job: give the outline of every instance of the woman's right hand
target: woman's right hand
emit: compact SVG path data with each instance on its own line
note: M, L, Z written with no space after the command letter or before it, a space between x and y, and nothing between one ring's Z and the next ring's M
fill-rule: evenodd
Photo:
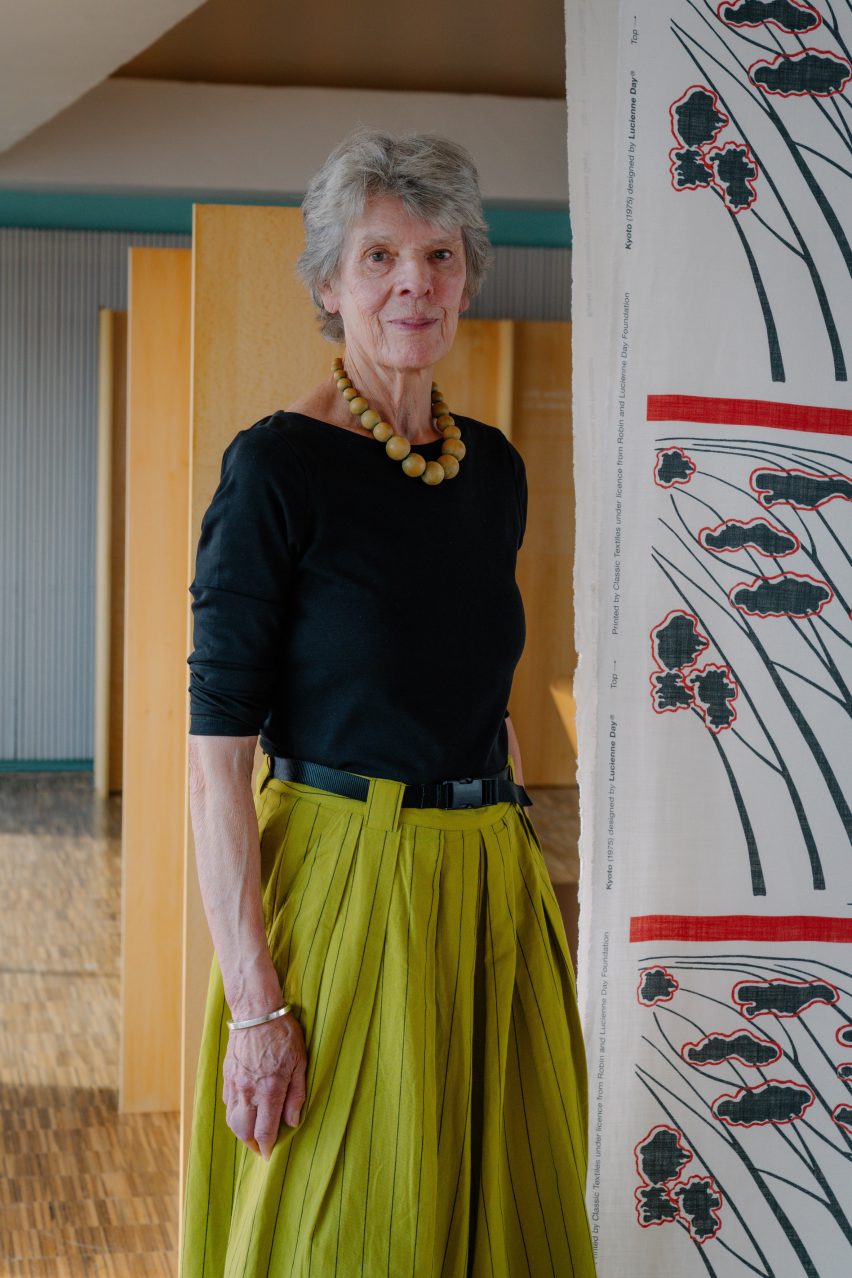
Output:
M236 1020L256 1017L281 1004L282 986L268 949L261 885L259 830L252 787L252 773L257 737L189 735L190 807L200 888L223 983L226 1004ZM276 1142L282 1117L291 1128L298 1124L305 1093L306 1049L301 1026L292 1012L279 1019L240 1030L231 1031L223 1068L223 1094L229 1129L250 1148L268 1158Z
M290 1127L298 1126L305 1098L306 1050L301 1025L292 1012L277 1020L245 1029L231 1031L223 1067L223 1098L226 1108L228 1128L248 1147L268 1160L277 1140L282 1119Z

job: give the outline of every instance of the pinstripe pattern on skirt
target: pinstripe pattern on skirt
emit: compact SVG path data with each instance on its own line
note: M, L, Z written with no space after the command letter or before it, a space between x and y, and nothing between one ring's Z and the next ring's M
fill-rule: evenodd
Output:
M292 1003L303 1028L308 1056L307 1095L298 1129L283 1126L269 1164L245 1148L227 1128L221 1095L227 1012L217 962L212 967L198 1070L187 1183L181 1278L592 1278L594 1267L584 1199L587 1152L586 1074L572 968L559 909L532 824L521 806L509 803L448 811L401 808L402 782L372 778L366 802L271 777L265 762L255 787L267 934L286 1000Z

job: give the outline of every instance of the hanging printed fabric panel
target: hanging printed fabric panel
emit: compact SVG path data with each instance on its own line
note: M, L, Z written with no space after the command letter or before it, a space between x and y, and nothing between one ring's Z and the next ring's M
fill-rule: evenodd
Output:
M566 0L569 167L573 245L575 479L577 492L577 678L583 863L579 973L590 1077L589 1213L600 1277L847 1278L852 1272L852 64L851 0L597 0Z

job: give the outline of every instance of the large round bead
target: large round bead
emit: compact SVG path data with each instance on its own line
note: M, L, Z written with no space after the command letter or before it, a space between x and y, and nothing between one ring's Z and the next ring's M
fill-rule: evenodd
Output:
M448 454L443 454L439 457L438 462L442 467L445 473L445 478L450 479L458 475L460 468L458 460L454 457Z
M351 386L343 390L342 394L343 398L351 403L354 399L358 397L358 391L353 387Z
M369 404L367 400L361 396L357 396L349 401L349 410L354 416L359 416L369 408Z
M445 476L443 467L439 462L430 460L426 464L424 471L421 477L426 484L432 485L436 485L442 482Z
M338 389L342 391L352 386L352 383L348 377L342 376L337 379L336 384Z
M335 370L341 369L343 366L343 359L340 357L335 357L332 364L332 369Z
M394 434L392 426L388 423L381 420L372 428L372 433L377 440L382 443L386 443Z
M416 477L422 475L426 468L426 462L422 455L414 452L410 452L401 463L403 471L409 476Z
M404 436L395 434L386 441L385 447L387 454L394 460L400 461L407 457L411 451L411 444Z
M452 456L461 461L464 457L466 453L466 448L461 439L449 438L445 438L442 450L442 454Z
M461 438L461 432L458 426L454 424L443 428L442 429L445 440L450 438L459 439Z
M449 413L449 406L444 401L439 399L439 400L433 402L432 407L432 413L435 418Z
M368 409L361 414L361 423L366 429L371 430L382 420L380 415L375 409Z
M436 418L436 426L442 430L445 430L446 428L455 424L454 418L448 413L444 413Z

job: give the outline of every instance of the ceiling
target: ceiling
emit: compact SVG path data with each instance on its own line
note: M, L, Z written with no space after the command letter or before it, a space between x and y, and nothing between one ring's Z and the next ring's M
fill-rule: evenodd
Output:
M565 92L564 0L463 0L434 0L428 7L391 0L349 0L335 8L310 0L208 0L113 73L119 77L267 86L308 86L434 92L486 93L511 96L562 98Z
M7 150L108 77L116 66L146 47L198 5L198 0L73 0L28 0L24 3L1 0L2 36L0 43L0 152Z

